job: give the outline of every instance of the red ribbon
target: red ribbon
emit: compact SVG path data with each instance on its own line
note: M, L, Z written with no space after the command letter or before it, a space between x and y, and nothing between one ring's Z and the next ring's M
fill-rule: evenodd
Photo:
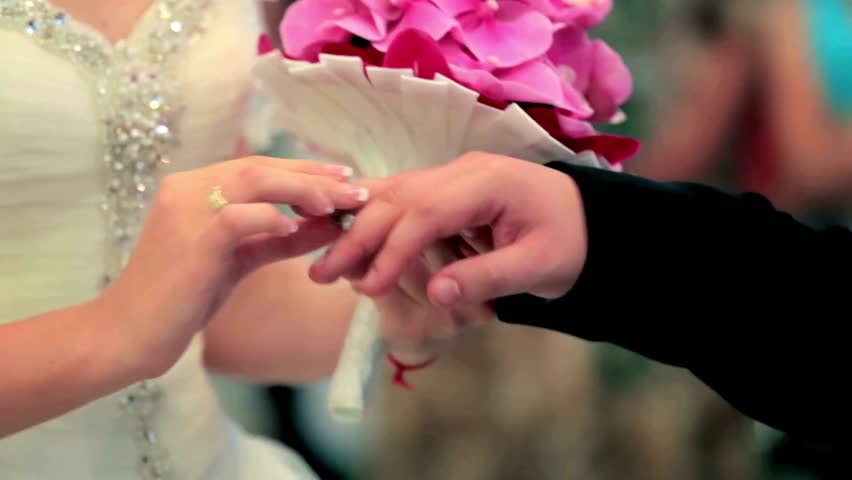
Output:
M408 365L402 362L390 353L386 356L395 369L392 381L393 384L409 390L413 388L412 387L405 378L405 373L411 371L421 370L431 365L435 361L437 357L431 358L421 363Z

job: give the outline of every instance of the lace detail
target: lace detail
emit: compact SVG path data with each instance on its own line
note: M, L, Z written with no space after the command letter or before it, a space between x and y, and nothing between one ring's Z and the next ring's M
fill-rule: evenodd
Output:
M144 221L144 216L158 183L160 166L170 163L169 151L177 144L178 125L183 107L173 71L177 53L203 31L202 16L211 0L157 0L151 5L130 37L113 45L95 30L73 20L70 16L44 0L0 0L0 27L19 31L50 52L66 58L92 79L102 130L104 197L101 207L104 212L107 239L102 287L108 285L120 272L126 263L134 241ZM144 480L159 480L171 478L170 459L152 425L152 419L163 397L162 389L153 382L147 381L130 388L122 397L120 408L136 423L139 471Z

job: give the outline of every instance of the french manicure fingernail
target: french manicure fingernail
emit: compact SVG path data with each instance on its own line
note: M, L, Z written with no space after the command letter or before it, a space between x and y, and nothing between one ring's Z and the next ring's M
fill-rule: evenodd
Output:
M362 187L356 187L348 186L345 190L345 194L349 195L359 202L366 202L369 198L369 189Z
M461 298L461 291L458 282L450 278L443 277L436 280L434 287L434 296L433 300L439 304L445 306L449 306L454 304Z
M346 178L351 178L354 174L353 168L349 166L343 165L332 164L327 167L334 173L342 176Z

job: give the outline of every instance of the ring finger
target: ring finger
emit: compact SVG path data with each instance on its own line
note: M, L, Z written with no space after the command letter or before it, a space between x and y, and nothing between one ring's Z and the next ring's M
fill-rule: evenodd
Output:
M297 207L313 215L325 215L337 210L354 209L364 204L369 197L369 192L366 188L355 186L326 177L309 174L298 173L267 167L250 166L229 178L223 179L220 189L222 198L231 203L263 203L284 204Z

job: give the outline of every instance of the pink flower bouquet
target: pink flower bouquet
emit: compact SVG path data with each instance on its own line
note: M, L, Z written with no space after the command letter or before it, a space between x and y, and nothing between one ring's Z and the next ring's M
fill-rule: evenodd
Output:
M602 40L589 38L588 31L602 22L612 8L611 0L299 0L288 10L280 29L286 58L316 62L323 53L358 56L367 65L395 68L411 68L417 77L431 79L438 73L479 93L481 102L503 109L511 103L518 104L556 139L574 151L592 150L612 164L618 164L636 153L639 143L629 138L597 134L593 124L624 121L620 107L632 93L632 78L621 57Z
M632 92L632 79L620 56L602 41L590 37L587 31L602 22L613 6L610 0L297 0L288 10L280 26L284 50L277 53L263 37L255 75L279 111L282 127L329 156L349 159L364 176L380 177L415 168L447 162L468 151L487 151L537 162L560 160L611 169L636 153L639 144L634 139L597 133L594 125L625 120L620 108ZM377 316L371 301L364 299L359 305L330 387L330 409L339 419L359 419L363 409L363 390L378 342Z

